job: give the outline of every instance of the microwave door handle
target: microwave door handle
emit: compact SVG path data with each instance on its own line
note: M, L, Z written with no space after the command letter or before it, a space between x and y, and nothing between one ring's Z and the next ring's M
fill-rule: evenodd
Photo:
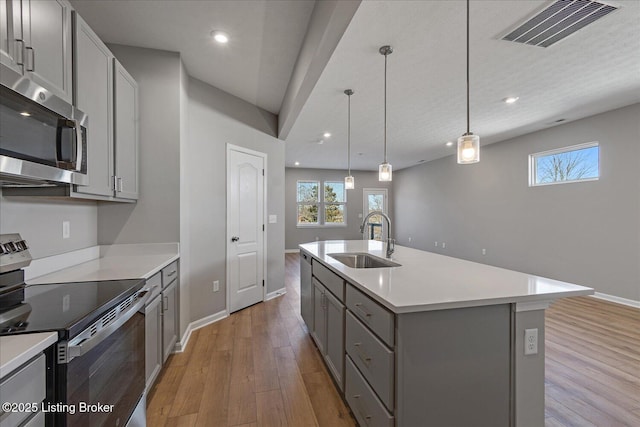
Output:
M67 344L67 359L65 363L69 362L76 357L80 357L84 355L103 341L131 319L134 315L144 307L148 301L150 295L147 287L138 292L139 298L135 304L131 306L118 317L115 321L99 331L94 335L87 339L83 339L84 332Z
M76 164L75 171L82 171L82 166L84 154L84 150L83 149L84 145L82 141L82 128L76 119L74 128L75 132L75 166Z

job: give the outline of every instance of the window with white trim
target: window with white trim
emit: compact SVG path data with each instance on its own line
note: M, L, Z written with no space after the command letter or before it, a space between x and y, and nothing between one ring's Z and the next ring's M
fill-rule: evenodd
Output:
M301 227L310 226L342 226L346 225L346 193L343 181L325 181L321 186L319 181L305 180L297 181L297 225Z
M541 186L545 185L576 182L598 180L600 175L599 148L599 142L591 142L533 154L529 155L529 186Z

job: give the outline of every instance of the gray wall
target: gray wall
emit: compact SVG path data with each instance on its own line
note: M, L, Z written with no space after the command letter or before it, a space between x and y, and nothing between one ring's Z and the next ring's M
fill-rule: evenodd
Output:
M182 154L188 167L182 174L188 183L189 227L191 319L198 319L225 309L226 299L226 145L231 144L244 147L267 154L267 214L277 215L277 224L267 224L267 291L272 292L284 286L284 143L275 137L277 130L277 116L195 79L190 79L188 90L189 99L188 112L188 145ZM220 292L212 293L212 280L220 280Z
M481 161L473 165L458 165L452 156L394 173L394 204L398 244L593 287L599 292L633 300L640 301L640 169L637 162L640 157L640 128L638 124L640 103L627 107L533 133L482 148ZM528 188L528 154L590 141L600 141L601 177L598 181ZM485 257L481 254L483 247L488 251Z
M285 221L285 247L289 250L297 249L299 244L317 240L349 239L362 239L359 228L362 219L358 217L363 211L363 188L386 188L388 192L388 213L392 221L392 225L396 226L393 214L393 194L392 187L393 183L378 182L378 172L360 171L352 171L355 181L355 188L347 191L347 200L346 227L313 227L297 228L297 217L296 184L297 180L342 181L346 175L346 170L336 170L297 168L286 168L285 203L286 208ZM391 233L395 234L394 226Z
M48 199L24 197L0 197L0 234L19 233L30 245L30 253L35 259L72 251L97 245L97 203L92 201L52 200ZM62 221L70 221L70 239L62 239Z
M180 238L180 210L179 206L180 188L180 79L181 61L178 53L118 45L108 45L116 57L139 84L139 186L140 197L136 204L110 203L100 203L98 210L98 243L105 244L179 242Z

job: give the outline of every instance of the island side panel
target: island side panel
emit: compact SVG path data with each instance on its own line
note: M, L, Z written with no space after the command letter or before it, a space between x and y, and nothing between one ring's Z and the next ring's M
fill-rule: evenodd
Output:
M466 425L494 427L510 426L511 308L510 304L399 314L397 318L397 426L431 425L438 426L459 426Z
M545 310L520 311L519 304L513 304L514 310L514 335L515 399L515 427L544 426L545 422L545 391L544 387L545 371ZM538 353L534 355L524 355L525 341L525 329L538 329Z

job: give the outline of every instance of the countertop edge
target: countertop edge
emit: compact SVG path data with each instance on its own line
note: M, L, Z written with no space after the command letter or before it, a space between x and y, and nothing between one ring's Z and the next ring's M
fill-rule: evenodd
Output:
M2 355L0 359L0 378L3 378L44 350L57 342L58 337L56 332L54 332L6 336L0 337L0 354Z

